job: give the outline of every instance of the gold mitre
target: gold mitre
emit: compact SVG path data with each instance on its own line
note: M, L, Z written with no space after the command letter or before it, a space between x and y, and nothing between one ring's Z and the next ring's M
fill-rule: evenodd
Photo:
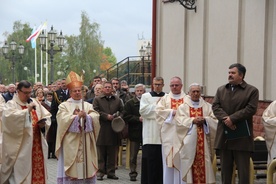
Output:
M71 71L68 76L67 75L66 82L67 88L72 89L76 87L82 87L83 83L83 81L81 77L76 73L75 72Z

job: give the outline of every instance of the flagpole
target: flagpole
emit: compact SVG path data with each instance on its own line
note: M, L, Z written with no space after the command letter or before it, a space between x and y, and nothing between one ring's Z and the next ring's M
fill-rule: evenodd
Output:
M40 56L41 62L41 82L43 85L43 60L42 56L43 58L42 50L41 48L41 58Z
M36 40L40 34L43 29L46 29L47 25L47 20L43 25L41 24L38 28L38 29L33 28L32 34L27 38L26 42L32 41L32 48L35 48L35 74L34 79L35 77L35 84L37 81L37 57L36 44ZM42 55L43 57L42 52L42 45L41 47L41 81L43 84L43 64ZM47 59L47 55L46 53L46 57Z
M48 54L46 54L46 85L50 84L48 82ZM46 41L46 50L48 50L48 41ZM49 81L52 82L54 81Z
M36 46L35 49L35 83L37 83L37 57Z

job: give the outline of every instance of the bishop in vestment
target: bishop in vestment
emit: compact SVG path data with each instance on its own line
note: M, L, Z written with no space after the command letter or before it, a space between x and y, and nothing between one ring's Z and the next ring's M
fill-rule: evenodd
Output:
M83 101L82 96L82 80L79 75L71 71L66 79L66 83L70 93L71 98L59 105L59 109L56 116L58 124L56 146L56 150L55 154L58 159L58 167L57 184L79 184L84 182L87 184L92 184L96 183L96 174L98 169L96 145L96 141L99 129L99 114L95 111L90 103Z

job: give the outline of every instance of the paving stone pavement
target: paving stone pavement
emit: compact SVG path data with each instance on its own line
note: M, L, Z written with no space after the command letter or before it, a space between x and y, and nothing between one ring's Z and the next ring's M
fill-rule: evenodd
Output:
M122 166L119 166L117 170L116 171L116 176L120 177L119 178L119 180L117 180L107 179L106 174L104 177L102 181L98 181L95 183L100 184L139 184L141 179L140 170L141 172L141 153L138 154L138 158L137 173L138 171L137 181L130 181L129 176L129 170L125 168L125 150L122 155ZM57 166L57 160L55 159L48 159L47 162L48 180L48 184L56 184Z
M141 170L141 153L138 154L138 163L137 168L138 174L137 181L134 182L129 180L129 170L125 168L125 151L123 151L122 157L122 166L119 166L117 170L116 169L116 174L119 178L119 180L115 180L107 179L105 174L103 181L97 181L97 184L140 184L141 178L141 174L140 176ZM48 178L48 184L56 184L57 163L57 160L55 159L49 159L47 160ZM254 184L266 184L266 179L255 179L254 182ZM217 172L216 177L217 182L215 183L221 183L220 180L220 172Z

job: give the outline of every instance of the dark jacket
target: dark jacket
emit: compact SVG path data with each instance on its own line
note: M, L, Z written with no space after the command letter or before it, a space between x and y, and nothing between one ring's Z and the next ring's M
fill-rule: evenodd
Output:
M58 111L58 107L60 103L65 101L70 97L69 92L69 90L67 94L65 94L62 90L61 88L53 93L53 98L50 109L51 115L52 113L51 119L51 123L47 136L47 141L50 142L55 142L56 140L57 126L56 115Z
M60 89L56 91L53 94L53 99L51 105L51 111L52 117L50 118L55 120L56 119L56 115L58 110L58 107L60 103L65 101L70 97L69 90L68 90L67 94L62 91L64 90Z
M116 95L121 99L122 99L124 104L133 97L130 95L131 94L121 89L116 91Z
M127 101L124 107L123 120L124 118L125 122L128 122L128 134L130 141L138 142L142 142L142 123L143 122L139 121L140 113L139 114L140 105L140 101L135 97L128 101Z
M214 148L218 149L238 150L243 151L253 151L254 147L253 142L253 116L256 112L258 104L259 93L258 89L253 86L248 84L244 80L243 83L235 87L234 91L232 91L230 84L222 85L224 86L219 87L216 93L212 107L214 114L219 121L216 135ZM247 120L249 128L251 135L250 137L246 137L240 138L233 140L226 140L224 132L224 128L223 117L230 116L231 121L235 124L244 120Z
M94 87L94 86L90 89L92 90L88 90L88 91L85 98L86 98L89 103L92 103L93 102L93 98L95 98Z
M8 93L2 94L2 95L5 100L5 102L7 102L13 98L14 93L6 92Z
M104 146L111 145L116 146L120 145L120 141L119 134L113 131L111 124L112 121L107 120L108 113L112 115L118 111L120 112L120 115L122 115L123 109L123 104L121 100L116 96L113 95L109 97L111 98L104 96L106 95L102 95L97 97L93 100L93 107L100 115L100 126L101 126L96 145L106 145Z

